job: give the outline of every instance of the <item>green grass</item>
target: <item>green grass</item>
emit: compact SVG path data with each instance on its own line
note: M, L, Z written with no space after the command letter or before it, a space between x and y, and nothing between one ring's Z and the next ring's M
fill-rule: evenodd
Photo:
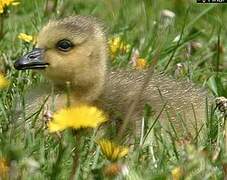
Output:
M168 1L164 0L85 0L56 0L57 6L55 11L45 12L46 0L21 0L20 5L8 9L9 13L4 19L4 35L0 40L0 59L3 65L2 69L6 74L11 83L7 89L1 91L0 98L0 157L5 158L9 162L12 173L19 179L68 179L71 172L74 154L79 153L80 162L76 176L81 179L109 179L102 174L104 166L110 163L101 154L99 148L95 142L96 138L95 133L82 137L78 143L73 137L70 131L65 131L60 139L43 128L43 122L35 116L27 118L24 105L24 94L28 88L43 81L43 77L30 71L18 72L13 67L13 62L30 49L33 46L22 42L16 37L22 32L29 34L36 35L40 28L50 19L79 14L96 16L105 22L110 37L119 36L133 48L139 49L141 57L145 57L150 64L156 52L161 48L160 57L156 67L157 71L164 71L169 74L174 75L176 71L176 66L179 62L184 66L184 70L178 78L188 79L201 86L205 87L215 96L227 96L227 65L226 61L227 33L227 5L212 5L198 4L183 0ZM226 175L227 155L226 151L227 141L224 130L226 125L220 115L209 108L207 122L205 126L205 135L202 141L184 142L179 143L172 133L164 135L160 133L160 127L157 121L151 129L151 144L130 149L128 157L123 159L118 162L126 165L130 168L128 176L116 178L121 179L171 179L171 171L178 166L184 170L184 178L191 179L222 179ZM160 18L160 12L164 9L170 9L177 15L171 25L164 29L163 22ZM129 67L130 55L131 51L126 54L118 55L113 62L113 66L120 68ZM188 54L188 48L191 42L198 42L203 46L195 48L192 53ZM179 35L181 39L176 42L172 41ZM224 48L224 52L217 48L217 44ZM145 126L144 132L149 130L150 126ZM23 115L19 117L19 110Z

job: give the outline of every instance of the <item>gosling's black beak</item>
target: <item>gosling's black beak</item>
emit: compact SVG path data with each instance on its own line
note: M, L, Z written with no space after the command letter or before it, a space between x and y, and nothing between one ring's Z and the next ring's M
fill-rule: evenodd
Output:
M26 54L15 62L14 65L15 69L19 70L32 69L45 69L49 64L44 62L43 59L44 49L39 48L35 48L30 52Z

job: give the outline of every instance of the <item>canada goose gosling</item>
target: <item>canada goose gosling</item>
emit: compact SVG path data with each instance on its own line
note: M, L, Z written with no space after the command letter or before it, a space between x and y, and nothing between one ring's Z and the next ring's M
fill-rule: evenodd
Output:
M61 20L51 21L42 29L38 36L36 48L15 62L15 68L19 70L30 69L39 69L41 73L49 79L60 89L65 89L67 81L71 84L72 103L75 104L83 102L96 104L109 113L111 119L119 119L119 115L122 118L128 110L132 99L136 94L144 81L146 72L130 71L107 71L106 65L108 57L107 40L101 24L93 17L76 16L66 18ZM151 79L148 85L144 90L140 101L136 107L132 121L141 121L145 103L150 105L156 114L158 114L166 102L166 107L160 118L161 124L169 124L169 119L176 129L182 131L182 118L190 132L196 126L198 130L202 125L206 117L205 110L205 99L206 93L186 82L178 82L168 77L155 74ZM58 108L66 104L61 104Z

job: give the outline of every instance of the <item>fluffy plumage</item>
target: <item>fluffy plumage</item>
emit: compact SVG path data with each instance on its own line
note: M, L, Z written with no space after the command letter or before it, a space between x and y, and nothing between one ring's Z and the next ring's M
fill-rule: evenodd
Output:
M55 100L55 104L57 109L65 107L66 101L66 83L70 84L70 90L71 104L76 105L84 102L97 105L106 111L110 116L111 120L117 119L125 117L125 113L128 111L131 101L136 95L139 89L144 82L144 78L147 72L124 70L112 71L107 69L108 52L106 35L103 30L103 26L95 18L80 16L66 18L61 20L51 21L42 29L38 36L37 47L45 50L42 58L44 62L50 64L46 68L40 71L45 76L52 81L56 88L58 96ZM165 103L167 103L166 107L160 118L160 122L165 126L170 124L170 120L177 130L182 133L185 128L183 124L186 124L186 128L191 132L201 127L206 118L205 107L205 101L206 93L200 89L195 87L190 83L176 81L164 75L158 74L153 74L148 85L144 90L140 100L134 111L131 121L141 122L142 117L145 104L149 104L156 115L160 112ZM60 51L57 47L58 42L64 39L70 40L74 46L69 51L65 52ZM38 101L41 99L39 95Z

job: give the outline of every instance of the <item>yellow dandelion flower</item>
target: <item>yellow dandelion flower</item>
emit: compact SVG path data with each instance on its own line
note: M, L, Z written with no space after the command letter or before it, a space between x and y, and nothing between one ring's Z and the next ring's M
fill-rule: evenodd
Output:
M112 56L115 56L117 52L119 52L123 54L124 53L125 53L129 52L130 48L130 45L125 43L125 42L122 41L120 37L115 37L111 39L110 39L108 43L109 43L109 45Z
M138 58L135 63L135 68L139 70L142 70L147 68L148 67L147 62L147 60L143 58Z
M12 1L14 0L1 0L1 2L7 6L11 4L10 3L14 2Z
M103 154L107 159L111 161L115 161L121 158L122 158L128 154L129 150L127 147L124 147L116 144L106 139L102 139L97 142L100 147L101 150Z
M14 5L14 6L19 4L20 3L14 0L0 0L0 13L1 15L4 11L4 8L10 5Z
M9 84L9 82L1 73L0 75L0 89L6 88Z
M34 40L33 36L25 34L26 33L20 33L18 36L19 39L28 43L32 42Z
M52 132L61 131L67 128L72 128L76 129L85 128L95 128L99 126L99 125L107 120L103 112L94 106L80 105L80 106L62 109L54 114L53 116L53 120L48 124L49 131Z
M8 163L5 159L1 158L0 159L0 179L5 179L9 171L9 168Z
M180 180L182 178L183 174L183 172L181 167L177 167L175 168L171 171L172 177L173 180Z

